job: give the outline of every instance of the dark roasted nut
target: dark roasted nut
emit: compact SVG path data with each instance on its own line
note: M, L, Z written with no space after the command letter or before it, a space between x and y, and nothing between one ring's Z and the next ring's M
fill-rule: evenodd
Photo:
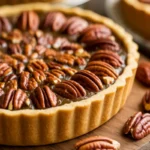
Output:
M22 12L18 19L17 24L18 28L22 30L31 30L36 31L38 29L39 23L39 18L37 14L35 12L31 11L24 11L26 12Z
M115 79L117 79L118 76L115 70L112 66L105 62L99 61L91 61L93 62L89 62L86 68L86 70L88 70L95 74L96 75L101 79L104 77L111 77Z
M89 137L85 139L78 141L75 145L76 150L119 150L120 148L120 143L119 143L116 141L106 137L98 136L92 136L94 137Z
M56 49L62 49L64 46L69 45L70 45L70 43L67 38L61 37L59 37L55 39L54 40L52 44L52 47Z
M104 38L108 38L107 37L111 36L111 30L107 27L105 25L99 24L91 24L93 25L89 25L86 29L84 29L80 35L79 40L84 43L88 43L87 44L90 42L92 42L98 39Z
M122 61L120 56L116 53L108 50L100 50L96 52L91 56L90 62L91 61L99 61L97 60L102 61L103 61L107 63L116 68L120 67L123 63L123 61Z
M16 75L12 73L13 74L9 74L9 75L4 77L3 81L6 82L10 81L11 80L17 79L17 76Z
M57 52L55 50L51 49L47 49L44 54L44 56L46 59L53 60L54 58L57 54Z
M150 4L150 0L139 0L140 2Z
M20 54L16 53L18 54L14 54L11 56L21 62L26 63L28 62L28 59L25 55L21 54Z
M75 75L72 76L72 80L76 81L77 82L81 85L87 90L91 92L97 92L103 89L103 86L101 81L96 75L91 72L87 70L80 70L82 71L78 71Z
M116 52L120 51L121 48L120 48L119 44L115 41L111 39L107 38L104 38L100 39L90 42L87 43L87 49L92 50L99 49L108 50Z
M150 111L150 90L148 90L145 94L142 100L144 108L146 111Z
M57 77L60 78L60 79L65 77L65 73L62 71L58 69L55 69L51 70L51 73Z
M28 69L32 72L36 70L48 71L48 67L46 63L44 61L40 60L34 60L30 62L27 67L28 67Z
M32 77L30 77L30 73L28 72L22 72L20 75L20 79L19 83L21 88L25 90L34 90L38 85L37 81Z
M11 31L12 27L11 24L7 18L5 17L0 16L0 33L4 31L4 32L8 32Z
M46 48L45 47L41 45L37 45L35 48L35 52L36 52L40 55L44 53L46 50Z
M6 63L0 63L0 77L4 77L12 73L12 68Z
M22 49L19 44L9 44L8 46L7 53L10 54L18 54L22 53Z
M140 82L147 86L150 86L150 73L149 75L150 69L150 63L148 62L144 62L140 63L137 70L136 77Z
M70 17L66 22L62 28L61 30L64 32L68 33L70 35L78 34L82 32L88 25L88 22L85 20L79 17L73 16L74 17Z
M55 61L61 63L61 64L65 64L68 65L73 66L75 62L75 57L73 55L67 54L57 54L55 57Z
M49 62L47 62L47 64L50 70L51 69L60 69L58 70L62 69L63 66L61 64L51 61Z
M54 94L48 86L43 86L45 87L38 87L36 88L31 96L31 98L36 108L41 109L49 108L51 107L55 107L57 104L57 98L55 94L55 92Z
M37 71L33 71L33 76L35 80L39 83L44 82L42 81L46 80L46 76L43 71L39 70L35 70Z
M68 80L64 81L60 83L56 84L55 88L54 89L55 92L59 95L65 98L72 99L80 98L86 96L86 92L84 88L78 83L72 80Z
M1 108L5 109L14 110L12 109L16 110L21 109L23 106L27 98L27 96L25 92L24 92L20 89L15 90L15 89L12 88L8 90L8 92L7 90L5 94L1 96L0 105Z
M54 31L60 31L60 30L66 21L67 20L65 16L60 12L49 12L46 16L42 25L43 28L49 28L53 30Z
M143 114L140 112L137 113L133 116L129 118L129 119L126 123L124 129L124 133L127 134L131 134L134 139L139 140L150 134L150 123L149 125L150 119L150 114L148 113Z

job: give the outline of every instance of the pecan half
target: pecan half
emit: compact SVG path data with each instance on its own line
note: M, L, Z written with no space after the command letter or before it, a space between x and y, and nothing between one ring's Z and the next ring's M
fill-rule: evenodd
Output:
M42 25L43 28L49 28L53 30L54 31L60 31L60 30L65 23L67 19L66 19L65 15L60 12L49 12L46 16Z
M94 137L89 137L85 139L83 139L77 142L75 145L76 150L119 150L120 148L120 143L119 143L116 141L106 137L98 136L92 136Z
M25 90L34 90L38 85L37 81L32 77L30 77L30 73L28 72L24 72L26 71L22 72L20 75L20 78L19 83L21 88Z
M121 58L117 53L107 50L100 50L96 52L91 56L90 62L91 61L99 61L97 60L103 61L107 63L116 68L120 67L123 63L122 59Z
M11 67L6 63L0 63L0 77L3 77L7 76L7 75L12 73L12 67Z
M46 59L53 60L57 54L56 50L51 49L47 49L44 54L44 56Z
M84 43L88 43L94 41L98 39L105 38L109 37L111 34L111 30L107 27L105 25L99 24L91 24L93 25L89 25L86 29L84 29L80 35L79 40Z
M129 119L126 123L124 129L124 133L127 134L131 134L134 139L138 140L143 138L149 134L150 134L150 114L147 113L143 114L140 112L137 113L133 116L129 118Z
M121 48L120 48L119 44L115 41L111 39L107 38L100 38L102 39L98 39L91 42L89 42L85 45L87 45L87 49L92 50L99 49L108 50L116 52L120 51Z
M138 0L143 3L146 3L150 4L150 0Z
M136 77L140 82L147 86L150 86L150 63L148 62L143 62L141 63L140 63L137 70Z
M51 69L60 69L58 70L62 69L63 65L60 64L52 61L48 62L47 63L47 64L50 70Z
M7 81L5 84L5 90L8 90L12 88L14 89L18 89L18 82L15 78L14 80Z
M56 86L54 88L55 93L56 93L61 96L65 98L72 99L80 98L86 96L86 92L84 88L78 83L72 80L67 80L65 81L64 81L60 83L56 84Z
M93 62L89 62L87 65L86 70L88 70L95 74L96 75L101 79L104 77L108 76L109 77L113 77L111 78L117 79L118 76L115 70L112 66L105 62L99 61L91 61Z
M101 90L102 88L103 90L103 86L100 79L94 74L91 72L87 70L80 70L82 71L78 71L75 75L73 75L71 79L77 82L81 85L87 90L93 92L97 92Z
M7 32L11 31L12 27L11 24L7 18L5 17L0 16L0 34L2 31Z
M25 70L25 66L24 63L18 62L17 64L13 65L14 71L15 69L16 74L19 74Z
M6 93L0 97L0 107L4 109L6 109L6 108L10 110L17 110L22 108L27 98L27 96L25 92L20 89L14 90L16 89L11 88L10 90L6 91Z
M36 45L35 49L35 53L36 52L40 55L44 53L46 50L46 48L42 45Z
M145 94L142 100L144 108L146 111L150 111L150 90L148 90Z
M6 82L10 81L11 80L17 79L17 78L16 74L12 74L14 73L10 74L9 75L4 77L3 81Z
M44 61L40 60L35 60L31 61L28 65L27 68L32 72L36 70L48 71L48 67L46 63Z
M28 61L28 59L25 55L17 53L18 54L13 54L12 57L23 63L27 63Z
M57 98L55 94L55 92L54 94L48 86L43 86L45 87L37 87L34 91L31 96L31 101L32 99L34 106L35 104L35 107L39 109L43 109L47 108L54 107L57 105Z
M60 78L60 79L65 77L65 73L62 71L58 69L55 69L51 70L51 73L57 77Z
M10 54L18 54L22 53L22 49L19 44L9 44L8 46L7 53Z
M26 11L22 12L18 19L17 24L18 28L22 30L31 30L36 31L38 29L39 23L39 18L37 14L35 12L31 11Z
M77 71L76 69L69 67L63 67L62 69L66 74L70 76L74 75Z
M46 80L46 76L44 72L40 70L35 70L37 71L33 71L33 76L35 80L39 83L44 82L42 81Z
M56 49L61 49L65 46L68 45L66 46L70 45L70 43L67 38L63 37L59 37L55 39L54 40L52 44L52 47Z
M68 33L70 35L78 34L82 32L88 25L88 22L85 20L79 17L73 16L74 17L70 17L66 22L62 28L61 30L64 32Z

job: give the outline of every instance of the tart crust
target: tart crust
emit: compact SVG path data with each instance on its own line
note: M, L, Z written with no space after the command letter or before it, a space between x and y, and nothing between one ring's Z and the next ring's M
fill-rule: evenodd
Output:
M148 39L150 38L150 29L149 31L150 23L150 4L143 3L138 1L139 0L121 0L121 5L123 13L122 13L124 17L127 22L131 27L131 28L139 33L139 34Z
M9 145L18 145L22 146L31 145L42 145L59 142L74 138L84 134L98 127L107 121L115 115L124 105L127 97L131 89L134 79L136 71L139 55L137 51L138 47L132 40L132 36L125 32L125 30L119 26L109 19L101 16L90 11L79 9L81 8L61 8L52 6L42 3L32 3L30 4L18 5L10 7L11 6L4 6L0 8L0 15L7 16L15 15L23 11L28 10L44 11L43 12L49 11L58 10L66 14L77 15L93 21L95 22L102 23L109 27L114 33L123 43L127 52L127 65L122 74L118 78L115 83L108 88L87 99L78 102L74 102L57 107L44 110L26 110L12 111L0 109L0 144Z

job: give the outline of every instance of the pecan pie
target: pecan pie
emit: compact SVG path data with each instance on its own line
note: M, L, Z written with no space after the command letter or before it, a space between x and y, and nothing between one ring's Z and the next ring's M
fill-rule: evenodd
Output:
M121 0L122 12L123 12L122 15L124 16L125 20L131 28L137 32L142 36L147 39L149 39L150 37L150 33L149 29L150 23L149 17L150 19L150 0Z
M1 8L0 14L1 18L0 35L0 130L0 144L11 145L41 145L59 142L73 138L89 132L107 121L115 115L123 106L132 86L137 66L137 62L139 55L137 51L137 45L132 41L132 37L119 26L112 21L95 13L77 8L58 8L45 4L38 3L15 6L8 6Z

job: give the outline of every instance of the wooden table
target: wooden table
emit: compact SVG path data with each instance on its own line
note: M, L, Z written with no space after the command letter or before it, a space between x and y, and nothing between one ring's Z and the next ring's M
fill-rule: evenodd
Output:
M136 112L138 111L142 111L141 102L141 100L147 88L142 85L137 81L135 81L133 87L132 91L130 95L124 108L114 117L106 123L100 127L89 133L85 135L78 138L61 143L52 145L36 147L12 147L0 146L0 150L74 150L74 144L80 139L85 138L89 136L98 135L106 136L114 139L120 142L121 144L121 150L138 150L141 146L149 141L150 141L150 135L141 140L137 141L132 140L131 138L127 137L122 134L122 129L127 119ZM146 59L143 55L140 60L141 61L146 60ZM147 149L150 150L150 148ZM14 137L15 139L15 134Z

